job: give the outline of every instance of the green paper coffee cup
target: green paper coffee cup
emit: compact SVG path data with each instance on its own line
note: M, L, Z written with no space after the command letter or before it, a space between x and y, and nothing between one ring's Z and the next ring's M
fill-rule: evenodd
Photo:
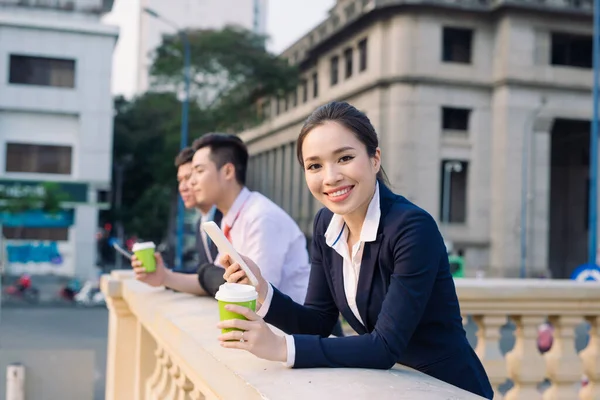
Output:
M155 244L152 242L145 242L141 243L135 243L132 248L132 250L139 261L141 261L146 271L150 273L156 271L156 261L154 256L155 250Z
M229 283L225 283L219 287L219 289L215 296L218 301L220 321L235 319L247 320L244 316L224 309L227 304L234 304L249 308L254 311L256 310L256 301L258 297L258 293L254 287L246 284ZM239 329L234 328L224 328L221 333L225 333Z

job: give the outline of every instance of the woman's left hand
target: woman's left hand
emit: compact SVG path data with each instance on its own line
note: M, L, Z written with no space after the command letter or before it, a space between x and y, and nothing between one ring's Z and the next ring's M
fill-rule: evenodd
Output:
M222 347L236 349L246 350L258 357L264 359L274 361L286 362L287 358L287 346L285 338L274 333L267 325L262 318L249 308L231 304L225 306L226 309L232 312L243 315L248 320L234 319L219 322L217 326L219 329L228 328L242 329L221 334L218 338Z

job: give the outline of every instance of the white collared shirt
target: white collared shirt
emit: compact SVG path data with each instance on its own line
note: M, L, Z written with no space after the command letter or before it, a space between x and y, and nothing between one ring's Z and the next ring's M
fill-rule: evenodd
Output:
M234 248L241 254L250 258L260 267L262 276L295 301L303 305L305 299L310 271L310 266L305 236L296 223L286 212L270 200L258 192L252 192L244 187L221 222L221 229L224 230L226 225L231 226L230 237ZM218 266L219 254L215 261Z
M377 183L374 195L369 204L365 218L361 230L359 240L353 246L350 254L347 242L349 230L341 215L334 214L332 218L325 234L326 244L337 252L343 259L343 274L344 290L349 307L357 319L364 325L357 308L356 298L364 245L367 242L371 242L376 240L381 213L379 198L379 187Z
M353 245L351 256L347 244L348 230L341 215L334 214L325 233L326 244L337 252L343 259L343 273L344 291L349 307L357 319L364 325L356 304L356 297L357 291L363 252L365 243L375 241L376 239L381 216L379 185L377 182L374 194L369 204L365 218L361 230L359 241ZM293 367L295 360L295 347L293 336L286 334L287 354L287 359L286 366ZM264 302L257 313L262 317L266 315L270 306L273 294L273 289L269 284L267 295Z

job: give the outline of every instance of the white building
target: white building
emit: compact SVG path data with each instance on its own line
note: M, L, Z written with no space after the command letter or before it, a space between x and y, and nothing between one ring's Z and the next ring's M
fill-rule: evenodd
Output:
M300 67L303 79L296 92L287 99L265 101L262 108L268 119L260 126L240 134L250 149L249 185L265 193L286 209L310 236L314 214L320 207L308 191L296 158L295 142L304 120L317 106L333 100L346 100L365 112L379 133L384 165L394 190L426 209L437 219L444 237L465 254L467 274L473 275L479 267L494 276L519 276L523 260L527 275L546 273L558 278L568 278L575 267L587 261L589 169L592 72L592 4L591 0L538 2L501 0L429 1L375 0L338 0L327 18L281 54ZM524 232L526 252L520 250ZM522 205L526 212L522 220Z
M86 278L93 274L96 254L95 237L98 221L99 204L111 185L113 107L110 87L112 54L118 35L118 28L100 23L100 17L112 8L113 0L0 0L0 148L0 186L18 194L29 190L40 191L40 182L58 182L70 198L61 220L30 214L26 227L17 228L4 225L3 234L8 240L9 273L48 273Z
M219 29L227 25L238 25L262 34L266 33L266 18L267 0L140 0L139 29L139 39L136 80L137 82L136 93L146 92L150 86L149 77L149 67L152 62L152 51L160 45L163 35L172 34L176 32L175 26L181 29ZM143 11L146 8L153 10L165 20L170 21L174 26L170 25L164 21L153 17Z

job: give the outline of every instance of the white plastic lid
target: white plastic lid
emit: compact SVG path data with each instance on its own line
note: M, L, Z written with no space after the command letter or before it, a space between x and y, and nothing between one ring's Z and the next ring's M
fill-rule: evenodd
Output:
M217 300L228 302L245 302L249 301L256 300L258 296L256 289L250 285L234 283L225 283L220 286L218 291L215 296Z
M132 247L132 251L134 252L147 249L153 249L155 248L155 244L152 242L145 242L141 243L135 243Z

